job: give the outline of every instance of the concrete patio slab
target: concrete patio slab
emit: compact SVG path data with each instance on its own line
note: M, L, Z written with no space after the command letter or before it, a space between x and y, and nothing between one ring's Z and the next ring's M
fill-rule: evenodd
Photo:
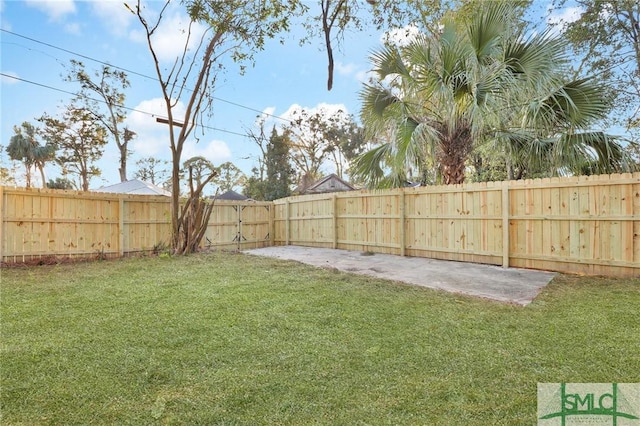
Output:
M251 255L264 256L296 261L320 267L333 268L343 271L407 283L420 286L496 300L525 306L535 298L541 289L551 281L555 273L548 272L451 261L412 257L405 257L377 253L373 254L352 251L294 246L275 246L243 251Z

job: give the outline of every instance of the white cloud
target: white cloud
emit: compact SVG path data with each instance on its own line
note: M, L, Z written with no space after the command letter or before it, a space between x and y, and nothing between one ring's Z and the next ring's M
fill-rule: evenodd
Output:
M343 75L347 76L353 74L357 68L356 64L351 63L347 64L344 64L338 61L335 66L336 71L341 75Z
M19 83L19 80L10 77L19 77L17 73L9 71L3 71L5 70L1 71L8 76L1 76L1 80L2 84L6 84L8 85L15 84Z
M169 148L168 126L156 121L156 117L167 118L167 112L163 98L155 98L140 102L128 116L124 124L138 135L131 141L131 149L137 154L144 157L168 152ZM176 121L178 121L184 116L185 110L185 105L179 101L173 111Z
M190 20L188 16L180 13L176 13L171 16L167 15L152 37L152 43L160 61L168 61L172 62L183 53L185 44L187 43L188 31ZM202 35L206 31L206 27L199 23L193 23L188 46L189 50L195 49ZM130 39L135 42L142 43L146 43L146 37L144 31L140 30L132 30L130 33Z
M79 23L66 23L64 27L64 31L67 33L75 35L80 35L81 33L81 27Z
M397 46L405 46L413 41L420 33L418 26L412 23L405 26L401 28L396 28L383 33L380 38L380 43L386 43Z
M259 128L261 124L265 124L274 121L274 117L273 116L275 112L276 108L273 106L269 107L267 107L263 109L262 114L261 114L257 116L255 121L254 122L254 126Z
M207 143L200 142L196 143L195 141L191 140L185 143L182 155L183 162L192 157L201 156L211 161L216 166L231 159L231 151L225 141L217 140L213 140Z
M129 26L136 17L126 8L121 0L107 1L103 0L101 1L91 2L92 11L103 23L110 33L119 36L123 36L127 34Z
M280 117L290 120L294 120L298 118L298 115L302 109L303 110L310 114L321 113L327 116L330 116L341 112L348 115L348 108L343 104L336 104L320 103L313 107L303 107L298 104L292 104Z
M547 17L547 23L550 25L560 25L560 26L577 21L584 12L583 8L578 6L574 7L569 7L559 10L554 10L550 5L547 9L548 16Z
M153 156L154 157L164 157L169 156L169 141L166 133L164 135L154 134L146 132L136 132L137 134L135 138L130 143L129 149L134 152L136 156L143 157ZM167 132L166 128L165 132Z
M127 116L126 124L129 128L137 133L144 132L154 132L167 129L166 125L161 124L156 122L156 117L167 118L167 113L164 98L154 98L149 100L144 100L134 107L132 112ZM180 121L184 115L186 110L183 102L179 101L173 109L173 115L176 121Z
M276 109L274 106L269 106L271 107L266 107L263 111L263 115L267 115L268 116L273 115Z
M37 9L47 14L50 20L55 21L59 20L66 15L75 13L76 11L74 0L26 0L25 3L29 6Z
M357 80L361 82L362 83L371 83L371 82L376 80L377 76L378 75L374 72L370 70L366 71L361 71L357 72L355 76Z
M313 107L303 107L298 104L292 104L284 113L279 116L282 118L294 122L302 116L310 117L316 114L319 114L328 122L330 118L334 120L346 120L349 113L348 110L344 104L336 104L320 103ZM277 124L278 128L283 126L287 123L281 119ZM303 110L305 113L301 114Z
M139 157L155 156L165 158L169 156L169 130L168 125L156 122L156 118L167 118L167 113L163 98L155 98L140 102L128 116L124 124L131 130L136 132L136 136L131 142L131 150ZM190 140L185 143L182 154L182 161L195 156L203 156L217 165L231 159L231 150L224 141L214 140L207 142ZM175 120L180 122L185 113L184 103L180 101L173 110Z
M4 19L4 12L3 14L4 8L4 0L0 0L0 27L8 31L12 31L12 26L10 22Z

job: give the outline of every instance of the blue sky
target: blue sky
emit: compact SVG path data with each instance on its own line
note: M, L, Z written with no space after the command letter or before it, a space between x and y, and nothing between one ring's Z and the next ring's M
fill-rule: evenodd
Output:
M247 108L220 101L214 103L213 116L205 125L221 130L206 129L198 143L190 141L183 154L183 160L196 155L204 156L216 164L231 161L249 175L259 152L257 146L243 134L254 125L259 110L286 117L293 107L343 109L357 116L359 109L358 93L369 69L367 57L371 51L379 46L381 34L373 32L347 33L341 48L335 51L336 68L333 91L326 91L326 55L318 39L309 45L299 46L297 39L304 34L301 28L288 35L284 46L276 41L268 43L264 51L255 56L255 67L249 67L244 75L240 75L233 63L215 89L214 96ZM1 23L1 73L70 92L77 91L77 85L62 81L71 59L83 60L88 70L100 69L100 64L56 48L95 59L145 75L155 76L153 63L142 36L140 23L123 5L123 0L103 1L56 0L52 1L0 1ZM33 122L44 113L54 115L71 96L45 87L3 76L1 80L1 144L6 146L13 133L13 126L26 121ZM130 111L126 124L139 136L129 144L133 153L128 161L128 175L133 178L136 160L149 156L164 159L170 159L167 127L155 122L155 117ZM131 86L126 92L126 107L167 116L159 99L162 95L157 82L128 72ZM179 35L186 21L178 1L167 15L169 25L162 27L156 43L167 59L174 57L182 42ZM94 188L118 182L118 151L112 141L98 165L102 170L102 177L93 179L90 186ZM58 167L50 166L47 170L47 179L59 176ZM149 8L158 8L162 2L149 2ZM278 119L270 119L268 125L279 123Z
M78 86L63 81L70 59L83 60L88 70L98 69L100 64L24 38L29 38L149 76L155 76L152 59L141 37L141 27L133 15L124 8L122 0L97 2L51 1L3 1L2 6L2 29L19 35L1 32L1 69L4 74L71 92L77 90ZM296 37L302 34L291 33L284 46L277 42L271 42L256 56L255 67L249 67L244 75L239 75L237 66L231 65L213 94L218 98L245 106L251 110L220 101L214 104L214 113L207 126L242 134L253 126L259 110L284 116L294 104L311 109L323 104L335 105L357 115L359 106L358 93L368 66L367 60L368 52L379 44L379 34L361 34L347 38L343 48L336 52L336 73L332 92L326 91L326 56L317 43L300 47ZM33 121L45 112L54 115L70 95L2 76L1 94L2 110L1 142L5 147L13 133L13 126L26 121ZM259 151L253 142L246 137L206 128L198 143L190 142L182 158L201 154L217 164L230 160L249 175ZM167 128L148 115L130 112L127 125L139 135L130 145L133 153L128 162L129 175L133 175L136 160L147 155L169 160ZM162 95L157 82L129 73L131 86L126 92L126 107L166 115L157 99ZM168 14L174 31L166 28L158 39L167 58L174 54L181 41L175 30L186 22L183 12L177 7ZM114 144L110 144L99 164L104 176L92 180L92 188L119 182L117 170L118 154ZM58 175L57 167L48 167L47 179ZM161 3L155 2L150 7L156 7Z

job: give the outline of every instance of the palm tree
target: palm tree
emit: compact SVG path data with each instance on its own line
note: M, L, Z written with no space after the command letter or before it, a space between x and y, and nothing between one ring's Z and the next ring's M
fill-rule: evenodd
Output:
M377 81L366 85L361 93L363 122L371 137L383 134L392 135L385 142L359 157L354 164L354 173L374 186L400 186L410 169L425 177L429 168L435 166L435 177L447 184L464 183L467 158L479 141L494 140L498 149L507 150L520 161L551 161L550 166L584 164L588 159L597 160L601 166L617 164L614 154L621 151L612 139L601 133L584 133L585 129L595 120L604 117L607 107L604 97L591 80L568 82L564 80L567 61L565 43L547 32L528 32L516 15L514 7L508 2L482 2L477 12L465 20L446 19L440 34L420 35L403 47L387 45L371 56Z
M40 171L42 182L42 187L45 188L46 184L44 169L46 163L54 159L56 150L55 146L49 143L42 145L36 140L37 129L31 124L24 121L20 127L14 125L14 136L12 136L6 150L10 158L16 161L21 161L25 167L25 182L28 189L31 185L31 170L34 166Z

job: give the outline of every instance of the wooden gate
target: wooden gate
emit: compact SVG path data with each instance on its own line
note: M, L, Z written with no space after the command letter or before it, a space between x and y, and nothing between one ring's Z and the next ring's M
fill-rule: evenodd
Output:
M273 222L272 218L273 204L268 202L239 201L216 201L203 242L204 248L235 250L266 247L271 245Z

